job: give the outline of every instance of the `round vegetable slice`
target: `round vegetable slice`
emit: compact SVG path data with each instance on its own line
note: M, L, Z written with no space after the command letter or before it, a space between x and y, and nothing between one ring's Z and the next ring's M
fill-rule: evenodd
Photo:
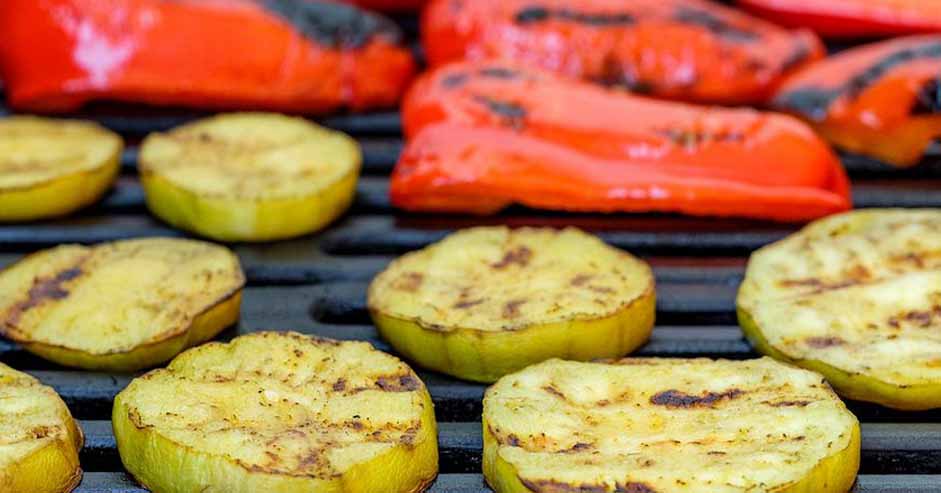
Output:
M294 237L319 230L341 215L352 202L362 159L358 144L347 135L320 127L303 119L263 113L235 113L209 118L179 127L167 133L153 133L142 144L140 159L141 178L149 208L156 215L172 225L214 239L226 241L265 241Z
M9 222L26 221L65 215L97 201L112 184L119 171L123 142L118 135L93 123L23 116L0 118L0 221Z
M555 357L584 360L625 355L645 343L652 331L655 313L654 275L646 263L583 232L573 229L482 227L460 231L438 243L398 259L374 279L368 292L368 306L379 331L398 351L419 365L469 380L489 382L534 363Z
M88 369L127 371L150 367L168 360L184 349L208 340L238 319L242 290L245 280L237 257L226 248L199 241L163 238L151 238L122 241L94 246L64 245L30 255L0 273L0 332L33 353L60 364Z
M72 491L80 482L82 475L78 454L83 445L83 436L80 428L71 415L66 405L53 389L42 384L34 378L0 363L0 491L7 493L62 493Z
M637 359L592 363L552 360L503 378L486 392L483 412L484 476L497 493L617 492L642 493L680 492L689 493L846 493L856 478L860 459L860 424L819 375L766 359L748 361Z
M800 232L752 254L738 297L739 320L746 334L760 352L822 373L842 396L905 410L921 410L941 407L941 210L870 209L830 217L813 223Z
M236 338L230 344L212 343L182 353L166 369L156 370L136 379L114 400L113 421L119 451L126 468L147 488L157 493L184 493L203 491L290 493L304 491L373 493L422 492L437 475L437 438L433 406L425 386L407 365L363 342L341 342L290 333L263 332Z

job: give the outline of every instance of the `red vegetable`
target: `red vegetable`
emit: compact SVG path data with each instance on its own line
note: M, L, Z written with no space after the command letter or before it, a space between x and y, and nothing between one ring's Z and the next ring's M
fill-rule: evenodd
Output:
M636 92L653 94L661 97L708 102L737 103L763 102L770 96L782 77L805 63L822 57L824 52L819 40L809 31L791 32L741 12L702 0L432 0L425 11L422 23L423 44L429 63L434 66L461 59L480 60L498 58L509 59L608 85L622 85Z
M941 1L935 0L739 0L740 4L754 12L778 23L789 26L810 28L827 37L852 37L879 36L936 32L941 32Z
M777 108L797 114L810 121L821 134L842 148L876 158L897 166L910 166L918 163L933 140L941 138L941 35L897 39L848 50L810 67L796 75L783 86L774 100Z
M1 0L0 5L0 68L11 104L19 109L41 111L71 111L91 100L101 99L225 109L250 108L319 113L346 107L358 110L396 104L413 74L415 65L408 50L400 45L398 28L389 20L347 5L309 0L136 0L111 1L91 0Z
M849 183L837 158L809 127L791 117L745 109L707 108L648 99L504 62L462 63L442 67L420 78L404 101L403 118L409 141L392 177L391 195L394 205L411 210L490 214L514 203L540 208L574 211L668 211L699 215L741 216L791 221L811 219L850 208Z
M415 11L420 9L428 0L341 0L349 3L354 4L364 8L381 11L394 12Z

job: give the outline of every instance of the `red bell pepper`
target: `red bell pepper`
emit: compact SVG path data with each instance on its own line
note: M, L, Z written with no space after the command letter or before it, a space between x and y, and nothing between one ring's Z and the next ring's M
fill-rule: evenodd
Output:
M491 214L513 203L539 208L573 211L664 211L700 215L740 216L799 222L850 208L849 183L836 155L807 125L789 116L744 109L708 108L649 99L505 62L465 62L442 67L420 78L404 100L403 117L408 143L392 176L391 197L394 204L408 210Z
M460 59L480 60L497 58L513 60L608 85L622 85L634 91L673 99L725 103L750 103L766 101L782 77L804 64L822 57L825 53L818 38L809 31L791 32L745 13L702 0L432 0L425 10L422 22L423 45L430 65L437 66Z
M394 12L418 11L428 0L341 0L365 8L379 11Z
M941 138L941 35L902 38L860 47L843 52L797 74L782 87L774 100L775 107L802 116L813 124L819 132L838 146L853 152L871 156L897 166L910 166L918 163L933 140Z
M74 110L89 101L100 99L218 109L264 109L294 112L324 113L347 107L356 110L395 105L414 73L414 62L408 49L400 45L400 34L394 22L348 5L308 0L1 0L0 4L0 67L11 105L22 110L57 112Z
M936 32L941 32L941 3L937 0L739 0L740 4L755 13L786 26L809 28L824 36L837 38L897 35Z

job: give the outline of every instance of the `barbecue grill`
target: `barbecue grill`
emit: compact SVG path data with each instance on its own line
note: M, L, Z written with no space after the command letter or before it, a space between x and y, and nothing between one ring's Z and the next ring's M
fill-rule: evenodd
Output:
M321 123L354 135L364 148L364 172L352 210L320 235L280 243L235 246L248 278L239 325L219 336L223 339L262 329L287 329L334 338L367 340L383 351L393 352L373 328L365 305L368 281L396 255L425 246L457 228L483 224L575 226L597 233L609 243L646 258L654 268L658 285L658 323L650 341L637 356L739 358L757 357L737 327L734 300L749 252L796 230L798 226L733 219L702 219L668 215L604 215L551 213L515 208L490 218L406 214L392 208L388 199L388 178L402 145L398 114L388 112L327 118ZM100 203L66 219L30 224L0 226L0 268L35 250L66 242L89 243L145 236L179 236L183 234L148 215L136 173L136 145L147 132L167 129L203 115L191 112L100 104L77 116L97 121L122 134L130 145L123 158L123 172L113 191ZM849 407L861 420L863 433L861 474L855 491L868 493L941 492L941 411L902 413L870 404L849 402ZM85 476L78 493L133 493L145 491L124 473L111 430L110 417L113 397L130 382L132 375L81 372L60 367L31 355L14 344L0 340L0 360L32 374L59 391L87 435L81 461ZM480 419L484 386L428 372L419 372L435 401L440 437L440 476L430 491L437 493L481 493L489 491L480 474L482 446ZM941 148L936 147L919 167L902 171L863 158L848 156L843 160L854 182L854 200L857 207L941 207Z

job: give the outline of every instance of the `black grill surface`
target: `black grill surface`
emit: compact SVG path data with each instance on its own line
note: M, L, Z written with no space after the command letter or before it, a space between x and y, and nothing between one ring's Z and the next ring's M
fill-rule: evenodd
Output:
M368 280L398 254L427 245L457 228L483 224L578 226L597 233L611 243L644 257L654 266L658 284L658 325L649 344L639 351L641 356L708 357L739 359L756 357L735 323L734 298L749 252L794 231L798 226L730 219L698 219L667 215L569 215L514 208L494 218L398 214L387 201L388 175L402 146L398 115L393 112L329 118L322 123L354 134L362 144L366 162L355 205L347 215L320 235L280 243L232 246L239 255L248 277L240 323L220 336L220 340L262 329L287 329L334 338L368 340L380 349L392 351L371 326L364 302ZM148 215L135 171L136 143L147 132L166 129L201 115L180 111L100 106L78 116L94 119L122 133L131 145L124 157L124 171L114 190L100 203L70 218L33 224L0 225L0 267L32 251L65 242L90 243L142 236L177 236L181 234ZM869 404L849 403L863 424L862 472L855 491L868 493L941 492L941 411L900 413ZM144 491L125 475L114 442L109 419L113 398L134 376L65 370L30 355L14 344L0 340L0 359L18 369L28 371L61 393L88 436L81 460L86 473L80 493L127 493ZM480 474L481 439L480 428L481 400L485 387L432 373L420 372L434 399L440 428L441 474L431 491L438 493L480 493L489 491ZM847 156L844 161L854 180L854 196L857 207L941 207L941 153L933 152L920 167L902 172L866 159Z

